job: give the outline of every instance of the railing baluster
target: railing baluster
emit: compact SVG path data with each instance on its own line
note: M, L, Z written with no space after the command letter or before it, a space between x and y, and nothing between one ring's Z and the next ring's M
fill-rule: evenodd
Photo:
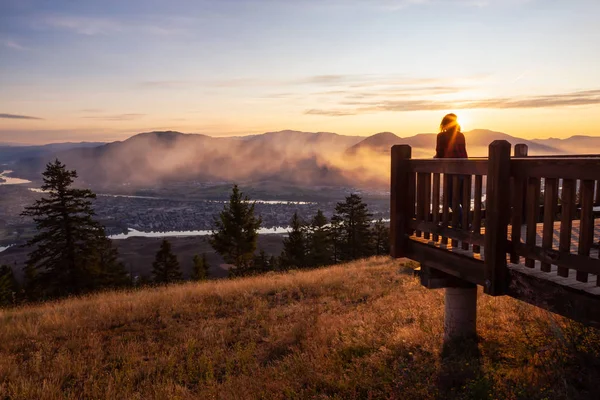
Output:
M560 234L559 251L569 253L571 248L571 240L572 220L574 208L575 186L575 181L571 179L564 179L563 182L561 202L561 225ZM568 269L559 266L557 272L558 276L567 277L569 273Z
M600 180L597 180L595 186L595 196L594 205L599 206L600 206Z
M459 216L460 191L459 180L459 175L452 175L452 228L457 229L460 221ZM458 246L458 242L456 239L452 239L452 247L454 248Z
M482 197L482 175L475 175L474 202L474 209L473 216L472 229L475 233L480 234L481 232L481 219ZM473 253L479 254L481 250L479 245L473 245Z
M439 206L440 200L440 173L434 173L433 176L432 204L432 209L433 223L439 224L440 220ZM439 241L439 237L436 233L433 236L433 241L437 243Z
M462 230L469 231L470 208L471 200L471 175L467 175L463 177L463 187L462 200L463 204L462 223ZM462 246L462 250L469 250L470 246L469 243L463 241Z
M513 182L512 203L511 237L511 242L517 244L521 243L521 230L523 222L523 205L525 201L525 194L524 190L525 184L525 180L520 178L514 178ZM516 264L520 263L520 256L513 250L511 254L510 262Z
M527 188L527 205L526 218L527 222L526 243L529 246L536 246L537 230L537 223L539 215L539 209L540 179L532 177L528 179ZM535 260L527 257L525 264L528 268L535 268Z
M431 221L430 217L431 213L430 214L431 202L431 173L426 173L424 177L424 201L423 199L424 205L424 221L429 222ZM430 232L424 232L423 238L429 241L430 237Z
M416 218L417 221L420 222L424 220L424 215L425 207L424 203L425 199L425 173L417 173L417 181ZM416 232L416 237L421 237L422 233L419 229Z
M580 230L578 252L579 255L589 257L591 248L593 243L594 229L593 204L594 196L594 181L590 180L583 180L580 184L580 201L581 207ZM579 281L584 282L588 281L588 272L577 271L576 278Z
M449 198L450 186L452 183L450 177L446 174L444 174L443 179L443 189L442 212L442 225L447 228L449 225L449 210L451 199ZM442 245L448 246L449 241L448 237L442 237Z
M546 178L544 188L544 209L543 232L542 247L545 249L553 249L554 222L557 205L557 194L558 183L556 178ZM545 272L551 272L551 265L547 263L541 263L541 270Z

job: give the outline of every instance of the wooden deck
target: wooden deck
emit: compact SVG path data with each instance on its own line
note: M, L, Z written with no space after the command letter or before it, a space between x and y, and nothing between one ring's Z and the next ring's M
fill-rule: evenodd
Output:
M548 273L541 270L541 262L536 260L533 268L530 268L525 265L525 257L520 257L520 263L510 263L510 257L507 257L508 267L522 273L551 281L563 286L566 286L576 290L584 291L593 295L600 296L600 284L598 284L599 275L591 274L588 277L588 282L580 282L576 280L576 271L572 269L568 270L568 277L562 277L557 274L558 269L558 265L551 265L551 269ZM413 235L409 239L454 253L467 256L483 262L481 266L483 269L484 253L484 247L481 248L480 253L473 253L473 245L469 245L468 250L462 248L463 243L459 242L457 246L452 246L451 242L447 245L441 243L441 238L434 242L432 238L427 239ZM580 220L572 221L571 238L571 253L577 253L579 249L580 235ZM600 259L600 250L597 244L600 243L600 219L595 219L594 224L594 242L596 246L590 250L590 257ZM553 249L558 250L560 241L561 222L554 222L553 243ZM543 232L543 224L539 222L536 226L536 246L542 246ZM521 226L521 237L525 239L527 231L527 226ZM508 225L508 239L512 233L512 226ZM485 234L485 228L481 227L481 234Z
M511 158L511 144L505 141L495 141L490 145L488 159L411 159L411 146L399 145L392 147L391 184L391 256L411 258L421 264L421 282L430 289L482 285L485 293L494 297L507 295L590 325L600 328L600 212L600 155L543 157L527 157L526 145L515 145L515 154ZM461 204L470 205L463 213L451 212L460 209Z

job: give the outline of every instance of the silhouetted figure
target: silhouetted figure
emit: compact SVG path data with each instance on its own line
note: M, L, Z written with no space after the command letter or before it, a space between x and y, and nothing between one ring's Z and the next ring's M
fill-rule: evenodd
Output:
M443 117L440 126L440 131L437 136L436 151L435 158L468 158L466 147L466 142L464 134L462 133L455 114L451 113ZM462 197L464 183L464 179L461 175L459 178L459 221L462 221L463 195ZM452 175L448 175L449 181L449 186L448 195L450 207L452 207L452 198L453 194Z

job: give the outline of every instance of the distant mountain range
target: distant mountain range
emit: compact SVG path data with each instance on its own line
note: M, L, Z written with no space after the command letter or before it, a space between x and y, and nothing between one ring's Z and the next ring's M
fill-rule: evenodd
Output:
M0 146L0 162L9 163L18 176L37 180L48 161L58 158L70 168L77 170L82 181L96 187L119 185L141 187L175 181L230 182L279 181L295 185L326 186L354 186L385 187L388 181L390 147L396 144L412 145L414 158L430 158L435 154L436 134L423 134L402 138L390 132L383 132L367 137L347 136L326 132L303 132L287 130L243 137L214 137L198 134L187 134L171 131L141 133L123 141L108 143L67 143L42 146ZM530 155L537 155L600 152L600 137L576 136L566 139L525 140L499 132L477 129L465 133L469 156L486 156L489 143L500 138L514 144L527 143Z

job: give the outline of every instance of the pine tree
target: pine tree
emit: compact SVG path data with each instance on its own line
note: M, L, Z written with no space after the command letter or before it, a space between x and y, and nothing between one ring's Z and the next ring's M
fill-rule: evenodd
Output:
M16 299L16 296L19 290L18 285L11 267L3 264L0 268L0 306L6 306L14 304Z
M335 211L336 220L339 221L342 227L342 241L340 251L341 258L345 261L366 257L372 255L370 224L370 220L372 216L369 212L366 204L362 201L361 197L355 194L350 194L345 201L337 204Z
M253 268L254 272L259 273L264 273L273 270L272 265L271 265L267 256L264 250L261 249L257 255L255 257L253 263Z
M173 254L170 243L167 239L163 239L159 250L156 254L153 264L152 274L154 283L170 283L181 280L182 276L177 258L177 256Z
M389 227L386 226L381 218L375 222L372 227L373 249L375 255L388 255L390 252L390 242Z
M309 262L310 266L320 266L329 265L332 261L332 246L330 233L328 227L327 228L328 220L319 208L316 215L312 219L309 232L308 245Z
M98 287L107 288L116 288L131 285L131 279L125 268L124 264L118 259L118 252L116 248L112 246L111 240L106 237L100 239L95 254L96 269L98 277L96 279Z
M328 237L331 247L332 263L336 264L342 261L343 257L342 258L343 238L344 230L343 226L343 222L341 217L337 215L333 215L331 219L331 224L328 230Z
M226 263L234 265L236 267L229 270L231 275L244 275L250 271L257 245L258 233L261 223L261 218L254 215L255 203L249 201L248 197L243 195L239 190L238 186L234 185L230 199L229 204L225 205L224 209L215 219L214 226L210 242L215 251L223 257Z
M206 254L202 254L202 256L196 255L193 258L193 266L191 276L191 280L198 281L207 280L208 276L209 265L207 261Z
M283 266L288 268L290 267L303 268L307 266L307 242L305 225L296 212L295 212L290 222L291 229L288 234L288 237L283 240L283 247L282 258Z
M97 277L104 275L104 277L115 275L115 271L122 269L122 265L116 261L116 252L111 251L111 244L106 237L103 226L93 219L94 213L92 201L97 196L89 190L72 188L73 183L77 176L77 172L68 170L59 160L48 164L42 178L44 182L41 188L49 194L35 202L32 206L26 207L22 215L32 217L39 232L26 245L34 248L30 254L25 269L27 283L26 289L31 297L38 299L83 293L107 285L116 284Z

